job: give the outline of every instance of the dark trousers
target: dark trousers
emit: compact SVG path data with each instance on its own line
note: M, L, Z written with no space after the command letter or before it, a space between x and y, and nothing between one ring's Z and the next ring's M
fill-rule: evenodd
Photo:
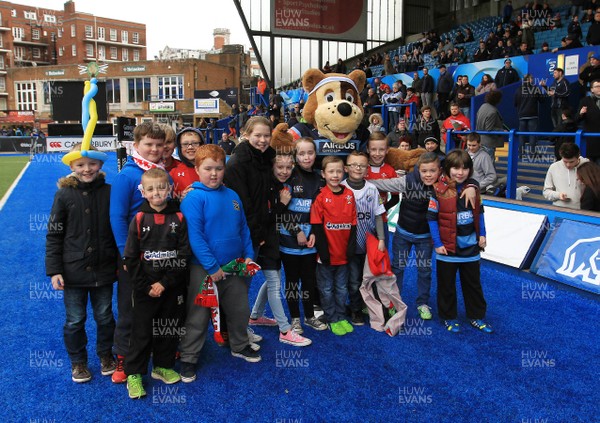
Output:
M445 119L448 117L449 107L449 93L438 93L438 118L441 119Z
M302 302L304 313L306 319L314 317L313 302L315 296L316 284L316 269L317 263L316 258L316 254L296 255L281 253L281 257L284 268L286 280L286 298L291 317L296 318L300 318L300 311L299 304Z
M170 289L166 289L160 297L152 297L147 294L135 292L133 297L131 341L129 351L125 358L125 371L126 375L139 374L146 374L151 353L154 367L173 369L175 362L175 355L180 337L186 329L182 329L184 323L183 318L185 306L184 295L185 287L183 285Z
M122 258L119 258L118 265L117 303L117 319L114 334L114 352L119 355L126 356L129 350L131 330L132 320L132 287L130 278L128 272L123 269L124 264Z
M457 269L460 275L460 282L466 310L467 319L482 319L485 317L487 305L484 296L480 281L480 261L455 263L436 260L438 289L437 292L438 314L442 320L456 319L457 315L457 304L456 277Z
M93 314L97 327L96 350L98 357L111 352L115 322L112 310L112 299L113 285L109 284L98 287L74 288L66 286L64 290L64 300L66 315L66 320L63 330L65 344L71 363L87 363L88 358L87 351L87 336L85 328L87 313L88 295L92 305Z
M350 303L350 308L352 312L357 313L361 312L361 311L364 306L363 300L359 290L362 283L364 263L365 265L366 254L359 254L357 253L350 258L348 265L348 291Z

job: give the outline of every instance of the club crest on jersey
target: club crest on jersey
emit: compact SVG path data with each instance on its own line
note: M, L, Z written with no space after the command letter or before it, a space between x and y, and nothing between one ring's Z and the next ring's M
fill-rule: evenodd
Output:
M295 194L300 194L304 192L304 187L301 185L295 185L293 188L294 195Z
M170 233L172 234L176 234L176 229L178 226L178 224L174 222L170 223L171 230Z
M345 197L348 205L352 204L352 200L353 196L349 194Z
M232 201L233 205L233 206L236 211L240 211L240 207L239 203L235 200Z

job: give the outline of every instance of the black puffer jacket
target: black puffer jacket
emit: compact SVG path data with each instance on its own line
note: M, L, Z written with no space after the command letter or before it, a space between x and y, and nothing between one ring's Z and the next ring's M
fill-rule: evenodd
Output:
M225 185L236 192L242 201L253 244L255 248L262 242L267 241L267 229L270 221L269 204L269 196L271 184L272 162L275 156L275 150L269 147L263 152L251 146L248 141L243 141L235 148L231 157L226 166L224 181Z
M48 223L48 232L46 238L46 276L62 274L67 287L95 287L113 283L116 279L117 262L118 252L111 228L109 216L110 186L105 183L104 174L100 173L97 179L90 183L83 183L72 175L60 179Z

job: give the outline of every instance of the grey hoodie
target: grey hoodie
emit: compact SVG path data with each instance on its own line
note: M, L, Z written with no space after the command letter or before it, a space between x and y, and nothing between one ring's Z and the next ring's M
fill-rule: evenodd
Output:
M587 158L580 157L578 165L572 169L567 169L562 159L554 163L549 167L544 184L543 195L547 200L552 201L554 206L564 207L574 209L580 209L580 201L582 193L582 184L576 180L576 168L582 164L589 161ZM566 193L570 201L565 201L559 200L559 196L562 192Z

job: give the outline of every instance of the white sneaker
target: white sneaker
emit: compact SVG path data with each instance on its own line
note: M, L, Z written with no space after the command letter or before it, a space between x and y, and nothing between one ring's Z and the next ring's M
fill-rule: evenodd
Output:
M263 340L263 337L255 333L253 329L249 327L248 326L247 331L250 344L251 343L257 343Z
M300 322L300 318L293 318L291 322L291 329L300 335L303 334L303 329Z

